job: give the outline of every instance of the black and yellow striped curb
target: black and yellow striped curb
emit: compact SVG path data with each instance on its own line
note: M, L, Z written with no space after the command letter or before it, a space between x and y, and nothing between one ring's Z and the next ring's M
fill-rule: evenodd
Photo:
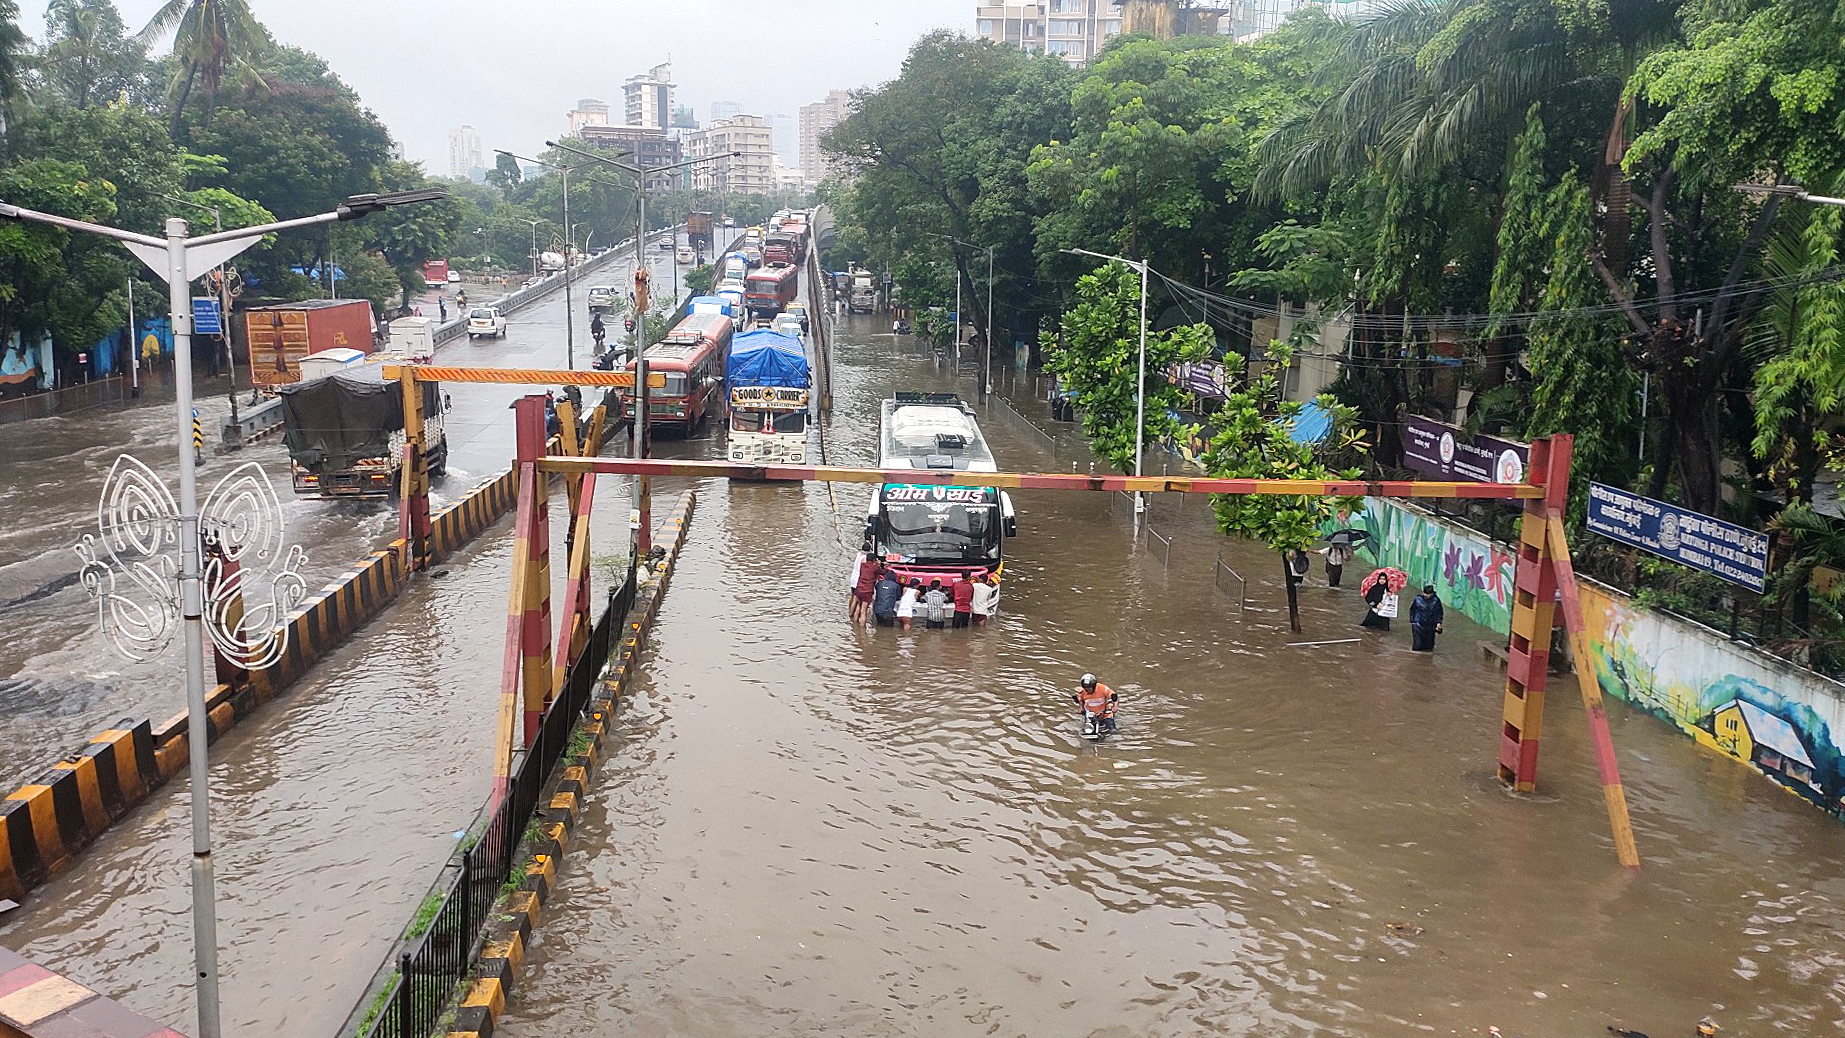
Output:
M525 883L501 899L492 910L474 979L463 996L448 1038L491 1038L520 972L530 938L555 887L558 865L567 849L606 737L660 606L678 558L695 505L694 493L686 490L657 530L660 538L670 538L670 544L651 581L636 598L615 653L577 731L589 736L586 750L563 761L538 818L538 833L528 848Z
M188 715L182 711L162 722L127 718L48 767L45 773L0 800L0 898L18 899L69 864L71 858L169 778L189 766ZM250 714L300 681L319 659L333 651L393 602L407 580L409 561L407 546L400 538L335 579L286 618L288 640L281 659L267 669L251 672L245 685L215 684L207 693L208 734L213 742ZM458 550L511 510L517 481L510 471L480 485L442 512L447 540L438 550L438 558Z

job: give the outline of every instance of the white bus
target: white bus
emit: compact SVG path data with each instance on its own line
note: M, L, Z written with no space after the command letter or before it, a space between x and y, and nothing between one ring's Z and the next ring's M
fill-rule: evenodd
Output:
M949 487L923 483L886 483L873 494L867 514L867 532L876 555L882 556L903 577L951 579L954 575L982 571L1000 573L1006 539L1016 534L1015 512L1009 495L993 487ZM899 393L883 402L880 427L880 468L928 471L994 472L998 469L971 408L953 394Z

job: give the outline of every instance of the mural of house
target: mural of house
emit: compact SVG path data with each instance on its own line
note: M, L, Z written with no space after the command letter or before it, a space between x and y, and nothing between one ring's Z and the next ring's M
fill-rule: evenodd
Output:
M1754 765L1766 775L1808 797L1818 797L1822 792L1815 783L1816 766L1796 730L1790 722L1746 700L1733 699L1718 707L1698 723L1701 735L1707 735L1715 748Z

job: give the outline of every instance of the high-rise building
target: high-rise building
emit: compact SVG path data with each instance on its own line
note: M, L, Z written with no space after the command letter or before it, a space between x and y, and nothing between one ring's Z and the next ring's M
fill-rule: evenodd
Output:
M797 117L784 113L772 113L763 117L771 132L771 147L784 166L793 167L799 162L800 150L799 123Z
M724 100L711 102L709 112L710 120L714 122L718 120L732 118L743 113L743 106L739 102Z
M1110 0L1121 11L1122 31L1141 34L1164 40L1187 35L1217 35L1220 23L1236 0Z
M1383 6L1382 0L1229 0L1222 4L1226 11L1217 31L1241 42L1252 40L1275 30L1294 12L1309 7L1318 7L1337 20L1359 18L1375 12Z
M579 101L576 108L566 113L568 126L567 135L574 137L580 136L583 129L588 126L605 126L609 124L610 105L601 99L585 98Z
M680 161L682 153L681 140L656 127L634 126L592 125L584 127L580 135L584 143L594 148L610 150L610 158L643 168L673 165Z
M626 125L651 127L664 130L671 126L675 108L674 85L671 81L671 63L656 65L646 73L631 77L624 84Z
M450 176L458 178L464 178L470 176L472 170L483 165L482 143L479 133L470 125L464 125L450 131L449 137L450 149Z
M831 173L832 169L820 146L821 138L849 116L851 96L846 91L831 90L823 101L803 106L800 110L800 169L808 183L817 183Z
M692 168L692 189L729 194L767 194L774 189L772 131L765 119L757 116L740 114L729 118L714 120L707 128L689 133L684 138L686 159L709 159Z
M1117 0L1042 0L1042 2L982 4L976 8L976 30L979 37L1032 52L1056 55L1073 64L1082 64L1093 58L1106 40L1122 31L1122 21Z

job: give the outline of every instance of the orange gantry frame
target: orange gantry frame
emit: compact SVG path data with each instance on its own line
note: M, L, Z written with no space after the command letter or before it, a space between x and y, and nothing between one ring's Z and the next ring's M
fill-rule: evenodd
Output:
M588 520L597 474L670 477L911 484L1054 490L1509 500L1523 505L1498 757L1501 782L1522 793L1534 790L1554 615L1560 602L1575 658L1617 857L1623 867L1638 868L1639 860L1564 533L1572 440L1565 434L1533 441L1526 484L1409 481L1235 479L743 465L724 462L596 457L602 414L594 415L595 432L578 448L573 435L561 444L564 454L546 454L543 396L528 396L515 403L519 484L513 581L509 605L497 776L509 777L515 716L523 706L527 744L564 668L581 652L589 617ZM392 366L386 376L404 379L406 412L421 407L416 378L469 382L633 386L630 373ZM569 493L571 541L565 611L555 635L550 628L548 481L553 474L565 477ZM427 474L412 478L405 468L405 528L413 534L427 522Z

